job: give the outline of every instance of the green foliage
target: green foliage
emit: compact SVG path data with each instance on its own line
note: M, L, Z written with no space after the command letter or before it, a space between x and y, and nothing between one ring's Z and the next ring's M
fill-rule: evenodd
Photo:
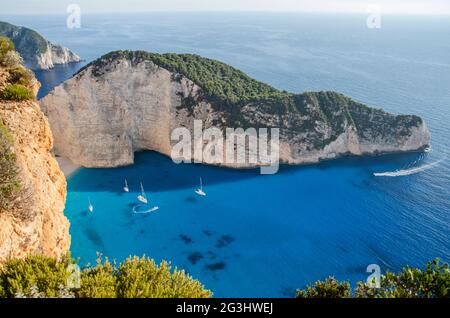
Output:
M81 272L79 283L71 286L68 283L72 273L68 270L76 263L67 255L58 261L52 258L41 256L30 256L21 260L8 260L0 270L0 297L68 297L91 298L113 298L117 297L126 298L134 297L139 298L148 298L152 297L165 298L169 297L188 298L212 297L210 290L204 289L203 285L182 271L171 268L170 264L164 261L159 265L149 258L130 257L117 267L106 259L103 263L100 257L95 267L85 267Z
M34 99L34 97L33 93L30 88L20 84L14 84L6 86L1 92L0 90L0 99L4 100L19 101L30 100Z
M184 78L191 80L202 88L198 94L185 96L181 94L181 104L179 108L187 109L189 114L194 114L194 108L203 100L208 101L216 111L222 112L224 117L224 124L229 127L241 127L245 128L258 126L258 122L252 120L241 111L244 106L272 116L271 125L282 129L286 138L293 139L304 135L305 149L320 149L334 141L351 125L357 129L358 138L372 140L379 137L401 139L411 135L411 128L419 126L423 121L417 116L394 116L383 111L370 108L336 92L308 92L301 94L295 94L279 90L251 78L241 71L221 62L191 54L160 54L141 51L115 51L105 55L82 68L77 74L83 72L89 67L92 71L92 75L100 79L103 74L111 69L119 59L126 59L133 65L140 63L152 62L158 66L170 71L172 82L180 83Z
M5 36L0 36L0 64L4 65L3 64L4 60L8 52L14 51L15 49L14 42L7 37Z
M12 137L6 127L5 127L0 120L0 212L5 211L10 211L12 208L20 190L20 184L18 176L18 169L16 165L16 156L12 150L12 144L13 142Z
M22 294L26 296L32 294L36 295L36 291L46 297L56 297L61 287L65 285L69 277L70 273L67 269L69 264L73 264L69 256L64 256L61 260L57 261L54 259L42 256L29 256L22 260L14 259L6 262L0 273L0 283L3 288L3 297L14 297L18 294Z
M351 290L349 282L338 282L334 277L330 277L323 281L318 281L313 285L308 286L305 290L297 290L296 297L299 298L347 298L351 297Z
M353 297L360 298L450 298L450 270L448 264L441 264L438 259L427 264L424 270L414 268L406 267L399 273L394 273L388 272L380 278L380 288L372 288L365 282L359 282L353 294ZM352 297L352 292L348 282L340 283L333 278L329 278L323 282L316 282L314 286L309 286L304 290L297 290L297 298L345 298Z
M7 70L9 74L9 76L8 81L12 84L17 84L29 87L31 83L34 79L34 73L30 70L22 66L15 66L17 67L10 68Z
M9 68L13 68L19 66L23 64L23 60L17 51L10 51L8 52L7 52L2 61L2 63L5 67Z
M96 266L91 268L87 268L82 272L81 277L81 284L80 288L77 292L77 297L82 298L113 298L117 297L116 287L117 285L117 280L114 266L107 259L103 264L99 256Z
M158 266L152 259L133 257L124 261L118 268L118 289L117 287L118 297L129 298L178 298L182 297L195 298L201 298L210 297L211 293L205 290L199 282L194 280L184 272L175 268L171 274L171 265L164 261Z
M448 264L441 264L437 258L434 262L429 262L424 270L407 267L402 270L402 272L396 274L389 272L382 276L379 289L370 288L364 283L359 282L355 291L356 297L369 298L450 298L450 272Z

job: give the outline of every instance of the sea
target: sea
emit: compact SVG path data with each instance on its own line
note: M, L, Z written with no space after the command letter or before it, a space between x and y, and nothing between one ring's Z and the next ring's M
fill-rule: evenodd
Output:
M450 43L450 16L381 16L381 28L368 28L366 15L299 13L204 12L188 13L151 13L81 14L81 29L69 29L66 24L67 15L46 15L0 16L0 20L33 28L51 41L69 47L85 61L35 73L42 84L39 94L41 98L87 63L112 50L145 50L155 52L193 53L225 62L276 88L293 92L333 90L343 93L360 102L398 114L415 114L424 117L431 134L431 151L367 157L348 157L307 166L282 166L276 175L261 175L258 170L236 170L193 164L175 164L169 158L153 152L137 153L135 165L112 169L80 169L68 179L68 193L65 214L70 221L71 253L82 265L95 264L98 255L120 262L130 255L148 256L158 261L165 260L199 280L218 297L293 297L296 290L329 276L355 284L367 280L369 264L377 264L382 272L400 270L405 266L424 267L427 262L438 258L445 262L450 262ZM159 210L147 214L137 213L145 210L136 199L142 183L152 206L159 206ZM194 191L199 185L201 177L206 197L197 196ZM125 178L129 183L130 193L123 192ZM89 201L94 206L94 213L88 213Z

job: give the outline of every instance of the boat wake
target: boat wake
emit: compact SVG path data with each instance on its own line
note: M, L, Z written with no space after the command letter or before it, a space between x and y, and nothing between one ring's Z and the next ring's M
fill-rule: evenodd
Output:
M392 172L388 172L374 173L373 175L377 177L394 177L405 176L414 174L422 172L430 169L440 164L443 160L444 159L442 159L432 163L414 168L410 168L398 170Z
M149 209L140 211L139 208L146 206L144 205L138 205L133 207L133 213L136 214L146 214L154 212L160 208L156 206Z

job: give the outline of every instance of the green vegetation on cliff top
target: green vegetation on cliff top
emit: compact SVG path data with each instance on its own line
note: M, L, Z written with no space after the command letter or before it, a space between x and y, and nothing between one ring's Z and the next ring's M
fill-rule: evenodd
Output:
M0 21L0 35L5 36L12 39L18 52L25 58L26 56L40 54L46 52L47 48L47 41L37 32L33 30L23 27L13 25L9 23Z
M419 125L422 121L418 116L393 116L381 110L368 107L336 92L308 92L300 94L295 94L279 90L269 85L253 79L241 71L222 62L191 54L175 54L171 53L161 54L142 51L114 51L103 56L82 68L77 74L92 66L94 76L100 76L111 62L123 58L128 60L135 64L145 61L150 61L174 73L173 79L179 81L182 75L191 80L202 88L206 98L218 110L225 110L235 119L240 120L239 112L242 107L249 104L257 105L263 111L270 114L283 115L295 113L300 114L311 114L311 108L315 116L311 120L311 125L317 120L326 121L337 135L342 131L342 120L336 120L336 116L352 121L354 116L359 117L365 116L374 119L383 119L387 126L391 127L399 121L406 124L406 128ZM362 129L366 128L363 123L354 123ZM189 105L194 103L185 103Z
M31 88L35 79L32 71L24 67L22 58L15 49L15 45L10 38L4 36L0 36L0 72L6 74L6 82L2 84L5 86L0 88L0 100L19 101L34 99L34 94Z

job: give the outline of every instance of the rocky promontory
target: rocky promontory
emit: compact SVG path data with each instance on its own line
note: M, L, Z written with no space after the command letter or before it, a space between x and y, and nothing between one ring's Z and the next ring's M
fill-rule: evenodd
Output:
M423 149L429 142L429 133L423 119L414 115L393 115L382 110L368 107L336 92L310 92L297 94L281 91L251 78L242 72L221 62L194 55L172 54L156 54L139 51L117 51L108 54L89 64L70 79L58 86L40 101L41 108L48 118L54 135L56 154L69 158L74 163L87 167L114 167L133 163L135 150L153 150L170 156L173 143L170 138L172 129L182 126L192 130L194 119L202 120L204 128L217 127L222 130L228 127L276 127L280 128L280 162L291 164L313 163L349 154L357 155L412 151Z
M54 65L75 62L80 62L80 57L67 48L60 45L51 43L43 37L37 32L28 28L17 26L4 22L0 22L0 36L5 36L9 38L14 42L16 49L22 57L27 67L34 69L50 69L54 67Z

